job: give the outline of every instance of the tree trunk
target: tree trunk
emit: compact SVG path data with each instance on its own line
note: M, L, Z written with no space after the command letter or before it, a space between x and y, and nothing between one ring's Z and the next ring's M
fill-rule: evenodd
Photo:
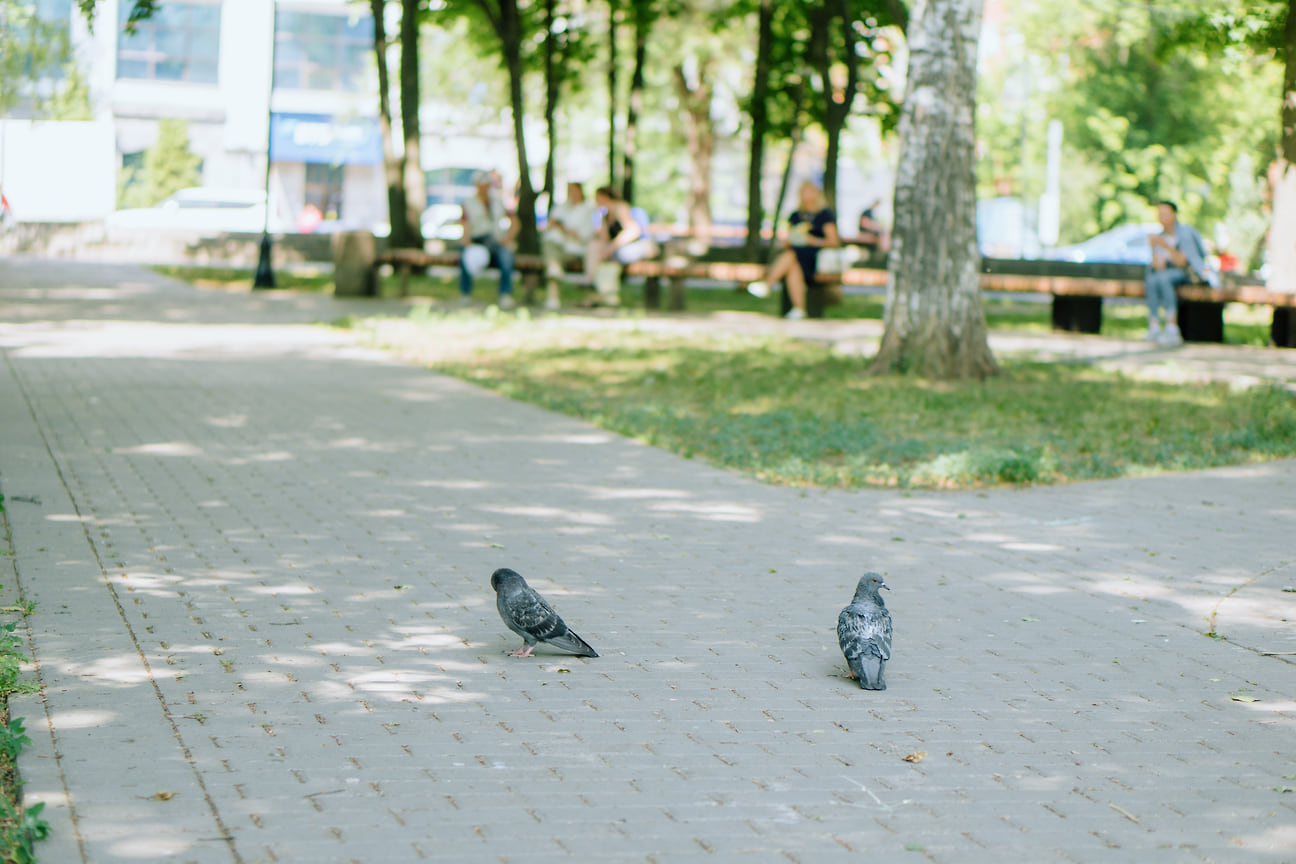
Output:
M747 232L744 253L748 260L758 260L761 251L763 211L762 181L764 162L764 147L769 125L767 104L773 39L773 0L761 0L758 16L758 39L756 65L751 96L750 116L752 122L748 185L748 199Z
M500 0L499 30L505 63L509 75L510 97L513 119L519 183L516 217L520 226L518 237L518 251L523 254L539 254L540 247L536 216L535 193L531 181L524 132L523 74L522 47L523 32L518 0Z
M623 186L623 199L633 204L635 179L634 171L637 148L638 118L642 109L647 42L652 25L652 4L641 1L634 4L634 40L635 44L634 61L627 107L622 178Z
M856 37L848 0L838 0L826 16L822 74L825 84L825 98L824 127L827 140L823 188L829 205L836 210L836 194L841 135L851 113L859 81L859 60L856 48ZM831 50L834 17L839 27L842 41L839 62L846 68L846 80L841 91L835 89L831 80L831 69L838 52Z
M715 136L711 113L713 86L710 81L711 57L698 55L693 58L696 62L696 75L689 75L685 63L678 64L674 70L675 87L683 115L686 140L686 149L690 156L689 183L687 198L688 223L691 234L697 237L709 237L712 224L710 204L711 196L711 173L715 142Z
M1268 243L1268 258L1270 273L1267 282L1270 290L1286 293L1296 293L1296 0L1289 0L1284 40L1285 67L1280 118L1281 124L1280 156L1271 169L1271 181L1273 193L1273 211Z
M786 201L795 160L796 151L802 139L804 126L801 121L801 113L805 91L805 80L798 80L793 86L793 115L794 120L788 150L772 220L775 237L767 249L766 264L771 264L779 247L775 241L779 227L779 220ZM786 308L781 311L785 314L790 306L785 290L784 295Z
M378 77L379 101L379 119L384 161L384 176L387 189L390 231L389 244L395 248L407 248L419 245L409 230L406 218L406 197L403 183L404 157L396 153L392 122L390 94L390 79L386 56L388 45L385 29L384 10L386 0L370 0L370 8L374 23L374 43Z
M617 71L618 57L617 44L618 26L617 22L618 6L617 0L609 0L608 5L609 24L608 43L609 54L607 75L608 87L608 187L617 188L617 149L616 145L617 131L617 88L618 78Z
M975 137L976 53L982 0L920 0L912 5L909 32L908 90L899 121L900 154L895 186L893 245L890 252L884 338L870 369L879 373L899 371L942 380L985 378L999 370L989 349L979 287L980 261L976 243L974 151Z
M422 246L421 217L427 206L426 178L421 165L419 109L420 103L419 73L418 26L420 0L402 0L400 77L401 81L400 106L404 146L404 168L405 207L407 226L414 245Z
M548 207L552 212L556 194L556 158L558 138L558 131L555 119L560 92L560 82L557 72L557 54L554 44L556 36L554 30L555 8L555 0L544 0L545 39L544 44L544 67L546 95L545 118L548 137L548 150L545 167L543 192L548 196Z

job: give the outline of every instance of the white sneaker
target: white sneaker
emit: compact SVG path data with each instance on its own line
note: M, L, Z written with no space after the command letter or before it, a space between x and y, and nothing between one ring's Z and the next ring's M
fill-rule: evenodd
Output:
M801 309L797 307L794 307L784 316L786 320L801 320L806 317L806 313Z
M511 294L500 294L498 301L498 306L503 311L509 311L516 308L516 303Z
M1144 341L1155 342L1159 342L1161 335L1161 329L1158 321L1150 321L1148 327L1147 333L1144 338Z
M762 299L768 298L770 294L770 287L765 281L755 281L748 284L747 291L753 296Z
M561 307L560 301L556 299L551 298L546 300L544 307L547 311L559 311Z
M1157 340L1157 343L1162 346L1171 347L1182 345L1184 341L1179 328L1176 324L1168 324Z

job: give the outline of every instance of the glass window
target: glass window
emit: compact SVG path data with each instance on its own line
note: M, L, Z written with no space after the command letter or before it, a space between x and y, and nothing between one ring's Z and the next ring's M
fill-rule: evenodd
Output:
M376 79L373 57L373 28L371 15L350 13L346 15L282 11L277 15L276 26L274 85L279 88L363 92L374 88Z
M343 166L309 163L305 167L305 188L304 205L311 205L318 209L321 215L327 219L339 219L342 214L342 195L344 172Z
M133 3L123 2L119 4L119 34L117 65L117 78L162 80L209 84L218 83L217 60L219 52L221 7L218 2L178 2L161 4L151 19L139 22L134 34L127 33L125 27Z

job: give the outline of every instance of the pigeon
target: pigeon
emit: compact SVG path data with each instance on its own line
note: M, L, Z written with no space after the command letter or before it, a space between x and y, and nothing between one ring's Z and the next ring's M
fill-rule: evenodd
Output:
M884 667L891 654L892 620L879 593L879 588L888 588L881 575L875 572L867 572L860 580L851 603L839 613L837 629L840 646L850 670L849 677L858 679L861 689L885 690Z
M491 585L497 594L497 608L505 624L524 639L524 647L508 652L513 657L529 657L539 641L576 655L594 658L599 656L595 650L577 634L569 629L562 619L542 596L528 585L521 575L509 568L499 568L492 574Z

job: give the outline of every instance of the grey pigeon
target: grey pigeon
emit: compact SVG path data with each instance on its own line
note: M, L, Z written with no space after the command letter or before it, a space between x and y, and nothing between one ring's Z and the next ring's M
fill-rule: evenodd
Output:
M543 642L561 650L580 656L598 657L597 652L577 634L569 629L562 619L542 596L528 585L521 575L509 568L500 568L492 574L491 585L497 594L497 607L504 624L524 639L524 647L507 653L515 657L529 657L538 642Z
M875 572L867 572L860 580L851 603L840 612L837 627L839 643L850 670L850 677L858 679L861 689L885 690L884 668L891 655L892 619L879 593L880 588L889 588L881 575Z

